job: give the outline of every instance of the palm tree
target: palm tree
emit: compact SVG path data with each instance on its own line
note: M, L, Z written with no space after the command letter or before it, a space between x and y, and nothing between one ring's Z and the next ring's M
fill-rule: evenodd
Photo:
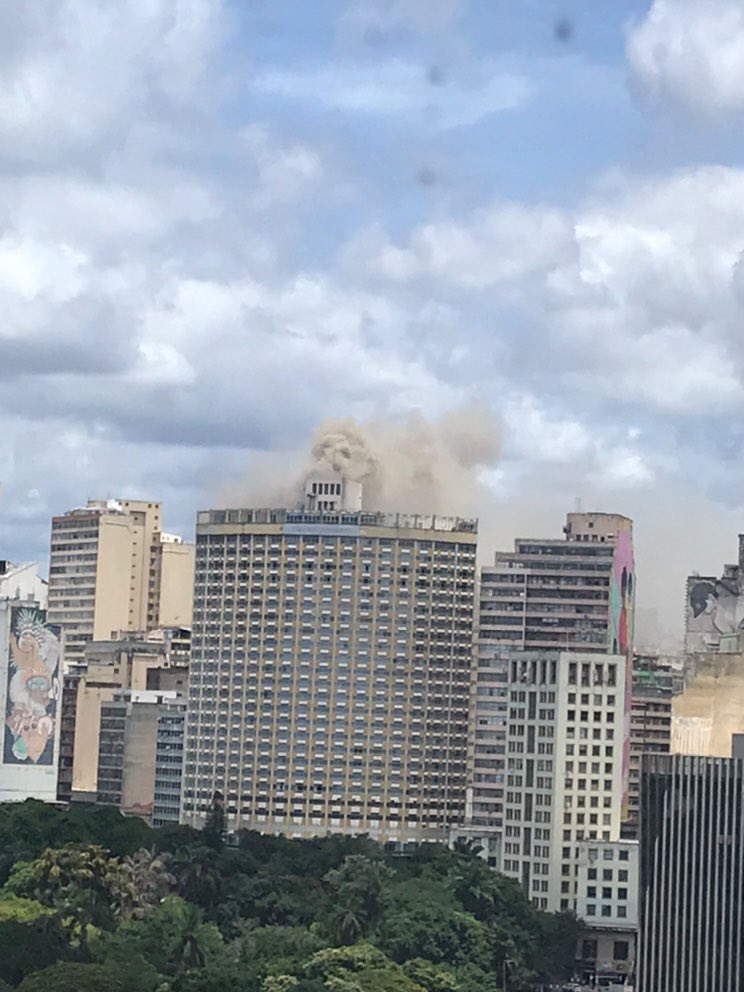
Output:
M114 893L117 914L123 918L142 918L148 910L160 903L164 897L176 888L176 877L170 872L172 858L166 853L156 854L154 850L149 850L142 848L122 861L117 877Z

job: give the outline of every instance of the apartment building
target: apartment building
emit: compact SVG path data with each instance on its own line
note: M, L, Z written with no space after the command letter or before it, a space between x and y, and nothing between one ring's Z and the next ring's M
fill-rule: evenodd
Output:
M160 721L164 708L178 705L178 693L171 691L135 691L126 689L117 691L112 699L101 704L97 760L97 800L99 804L117 806L124 814L140 816L150 822L153 815L156 784L156 760Z
M365 832L383 841L447 840L449 827L462 821L464 815L469 690L471 673L477 524L473 520L361 511L361 488L334 472L309 477L302 509L210 510L198 514L193 648L189 687L182 821L199 825L215 790L225 795L229 829L244 827L299 836Z
M638 992L722 992L744 991L744 761L729 758L655 754L646 756L643 763L640 856Z
M514 552L497 552L494 565L481 569L476 660L473 679L467 823L475 829L501 830L504 825L506 734L508 721L507 662L514 651L580 651L584 653L619 654L626 656L626 668L630 668L634 607L634 577L632 520L619 514L573 513L567 515L563 539L516 539ZM627 693L630 689L629 673L625 681ZM624 703L630 710L629 696Z
M550 911L576 911L579 893L578 869L583 841L613 841L619 839L622 807L623 729L626 666L624 656L552 651L539 652L511 651L503 659L507 675L506 771L503 838L503 873L518 880L537 907Z
M185 732L186 699L175 699L162 705L158 717L156 737L154 791L152 819L152 826L157 828L167 824L179 822L181 795Z
M90 500L85 508L75 509L52 519L49 590L48 596L49 622L63 629L65 640L65 662L71 664L82 662L86 646L90 641L110 638L112 631L141 630L161 626L190 626L194 547L161 532L161 507L160 503L132 500Z
M590 650L624 654L632 634L634 581L632 521L622 515L598 513L571 513L567 515L563 539L516 539L513 552L496 552L494 565L482 568L479 622L480 640L503 648L522 649Z
M117 693L123 690L144 691L171 691L186 695L188 655L183 653L186 631L169 629L149 632L119 632L118 636L104 641L94 641L87 644L83 661L71 665L63 678L59 754L58 800L64 802L74 800L95 801L98 793L98 756L102 706L112 701Z
M672 731L672 705L675 676L671 670L659 664L658 659L647 656L638 656L634 660L630 725L630 740L627 814L622 830L624 838L638 837L640 806L640 785L642 756L646 753L669 753L671 749Z

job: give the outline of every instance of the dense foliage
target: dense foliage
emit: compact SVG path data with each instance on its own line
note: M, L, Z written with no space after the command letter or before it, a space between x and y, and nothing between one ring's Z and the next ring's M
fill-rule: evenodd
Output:
M535 911L516 884L488 868L472 850L423 845L407 856L394 855L368 839L335 837L301 841L243 832L228 846L218 808L202 832L176 826L156 831L111 809L75 807L66 812L30 801L0 808L0 992L12 987L22 992L320 992L498 992L507 973L509 990L525 989L533 979L557 980L571 973L576 934L574 917Z

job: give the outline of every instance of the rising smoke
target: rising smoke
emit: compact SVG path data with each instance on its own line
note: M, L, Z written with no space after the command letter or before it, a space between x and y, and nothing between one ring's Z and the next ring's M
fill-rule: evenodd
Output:
M469 405L431 420L416 412L402 421L378 420L360 422L353 419L331 420L322 423L316 432L309 454L305 452L289 457L268 456L255 462L249 480L229 489L225 495L233 505L270 506L294 506L302 499L304 478L313 470L332 468L363 484L364 509L422 513L475 515L489 498L479 479L479 472L498 463L501 449L501 429L493 415L483 407Z

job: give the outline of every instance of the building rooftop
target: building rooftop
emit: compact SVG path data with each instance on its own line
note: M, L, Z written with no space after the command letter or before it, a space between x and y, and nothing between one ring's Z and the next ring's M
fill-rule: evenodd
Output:
M383 528L428 530L477 534L478 520L447 516L359 511L317 511L261 508L257 509L229 509L200 511L197 515L197 528L212 525L293 525L359 527L379 527Z

